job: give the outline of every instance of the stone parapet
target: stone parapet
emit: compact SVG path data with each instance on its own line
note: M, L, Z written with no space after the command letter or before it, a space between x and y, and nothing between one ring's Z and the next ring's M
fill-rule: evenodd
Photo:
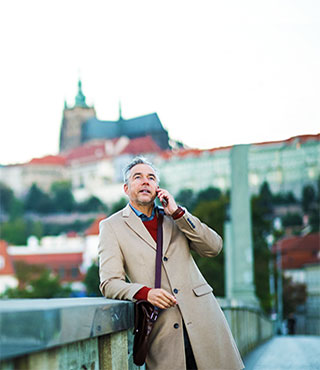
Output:
M48 369L52 370L89 369L131 370L138 369L133 363L132 356L132 331L134 319L134 306L132 302L113 300L102 298L72 298L68 299L35 299L1 300L0 313L0 370L22 369L29 370L39 370ZM272 322L264 316L258 308L234 301L220 300L220 302L242 355L246 354L258 344L270 338L273 334Z

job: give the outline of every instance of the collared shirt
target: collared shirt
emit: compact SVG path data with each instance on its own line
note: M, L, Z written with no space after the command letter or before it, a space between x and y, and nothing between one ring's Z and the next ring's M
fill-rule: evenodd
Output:
M154 205L151 216L149 217L140 211L136 209L129 203L129 205L131 208L139 218L141 218L142 221L149 221L153 220L153 219L155 215L155 211L157 207L158 206Z

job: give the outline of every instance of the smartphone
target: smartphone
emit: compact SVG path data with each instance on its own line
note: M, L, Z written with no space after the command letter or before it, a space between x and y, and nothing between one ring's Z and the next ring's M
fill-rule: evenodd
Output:
M168 203L167 201L164 197L162 201L160 201L163 207L165 207L169 204Z
M162 199L164 200L160 203L164 206L162 207L166 207L168 204L168 203L166 199Z

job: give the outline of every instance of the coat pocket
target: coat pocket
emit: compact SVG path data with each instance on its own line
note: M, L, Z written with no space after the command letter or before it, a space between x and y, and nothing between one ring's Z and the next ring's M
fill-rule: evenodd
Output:
M203 284L199 286L194 288L193 289L194 294L199 297L200 296L210 293L213 291L212 287L208 284Z

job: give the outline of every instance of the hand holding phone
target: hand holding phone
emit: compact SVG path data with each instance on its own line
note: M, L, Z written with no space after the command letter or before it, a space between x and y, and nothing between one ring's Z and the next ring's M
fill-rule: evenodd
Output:
M176 211L178 207L173 197L166 189L158 188L157 191L157 195L164 209L165 213L166 214L170 216Z
M163 194L162 193L162 189L158 188L157 193L157 197L159 198L161 205L162 203L163 208L167 207L168 205L168 197L167 197Z
M162 196L160 195L159 197L159 193L161 190L162 189L158 188L157 193L157 195L161 203L164 208L167 207L168 203L168 199L167 197L163 195Z

